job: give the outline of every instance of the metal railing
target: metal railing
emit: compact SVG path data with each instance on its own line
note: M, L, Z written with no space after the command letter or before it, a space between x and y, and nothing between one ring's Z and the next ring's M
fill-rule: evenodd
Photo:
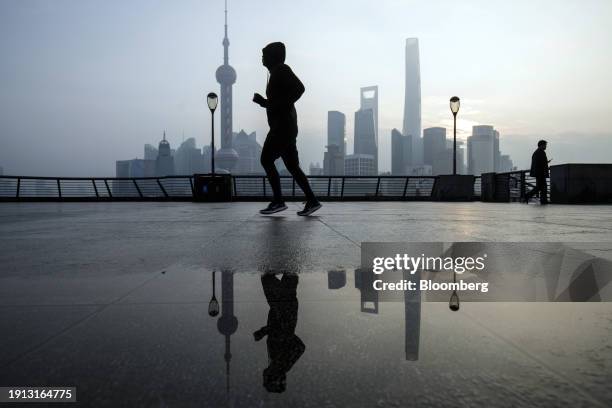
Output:
M520 171L515 171L500 173L496 173L496 178L500 179L504 177L508 177L508 189L507 193L508 199L503 201L521 201L531 189L535 187L536 183L536 178L529 175L530 171L528 170L518 170ZM547 177L547 189L548 195L547 199L550 200L550 179Z
M194 176L177 176L130 178L109 178L0 176L0 201L100 201L173 200L192 201L194 196ZM324 200L344 200L348 201L371 200L375 201L400 200L426 201L431 199L437 177L433 176L308 176L311 186L318 197ZM272 198L272 190L266 176L262 175L232 175L232 187L233 199L237 201L251 201L268 200ZM495 181L503 181L502 198L496 201L517 201L524 197L526 192L535 186L535 178L529 176L527 170L495 174ZM291 176L281 176L281 186L283 194L288 200L303 200L304 194ZM474 185L474 200L482 199L482 178L476 175Z
M107 178L0 176L0 201L94 201L107 200L111 201L132 200L192 200L194 193L194 176L177 176L130 178ZM428 176L308 176L311 186L317 197L327 200L430 200L436 177ZM234 200L269 200L272 196L272 190L265 175L232 175L232 187ZM287 199L303 199L304 195L292 176L281 176L281 186L283 194Z

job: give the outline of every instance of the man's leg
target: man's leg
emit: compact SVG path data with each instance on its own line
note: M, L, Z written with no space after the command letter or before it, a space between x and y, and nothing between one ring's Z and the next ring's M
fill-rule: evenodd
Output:
M547 204L548 202L547 185L546 178L544 177L538 177L536 184L539 190L541 204Z
M274 197L274 202L281 203L283 202L280 178L279 174L274 163L280 156L280 149L272 134L268 134L263 146L260 160L261 164L265 171L272 189Z
M311 202L315 202L317 201L306 176L299 166L299 160L297 148L295 143L295 139L289 141L283 150L281 156L287 169L292 175L299 186L305 194L307 201Z
M536 178L536 186L531 189L530 191L526 193L525 200L527 202L536 194L540 191L541 186L539 182L539 178Z

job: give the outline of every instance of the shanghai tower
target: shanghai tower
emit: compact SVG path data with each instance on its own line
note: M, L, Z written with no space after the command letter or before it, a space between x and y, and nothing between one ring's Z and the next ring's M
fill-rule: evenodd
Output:
M216 152L216 158L219 168L229 171L234 167L239 157L236 151L232 147L233 126L232 125L232 87L235 82L237 77L236 72L233 67L229 65L229 41L227 33L227 0L225 3L225 35L222 43L224 48L224 63L216 70L216 77L217 81L220 85L221 135L221 149Z
M412 156L410 165L419 165L423 163L423 154L421 128L421 95L420 74L419 51L418 38L409 38L406 40L405 57L405 98L403 128L403 135L406 136L410 135L412 140Z

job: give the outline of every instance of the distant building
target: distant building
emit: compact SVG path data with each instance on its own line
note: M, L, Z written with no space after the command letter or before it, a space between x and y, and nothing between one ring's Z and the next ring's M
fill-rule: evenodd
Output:
M131 159L133 160L124 160L116 161L116 177L121 178L130 178L153 177L155 176L156 162L155 160Z
M443 153L443 151L447 148L446 143L446 129L442 127L431 127L423 130L423 164L434 166L434 158Z
M513 162L509 155L501 155L500 160L500 165L499 172L509 172L514 170L514 167Z
M175 169L176 174L181 175L191 175L197 173L203 173L207 171L204 165L204 160L201 149L197 148L195 138L189 138L183 142L176 151L174 155Z
M405 173L409 176L431 176L432 174L432 166L428 165L419 165L415 166L408 166L407 169L407 173Z
M150 144L145 144L144 149L144 159L147 160L156 160L158 155L158 151L155 147Z
M320 163L317 162L316 164L312 163L310 164L309 169L309 175L314 176L324 175L323 170L323 169L320 164Z
M499 136L491 125L473 126L472 135L468 139L468 173L475 175L495 171L496 139L499 140Z
M346 135L345 130L346 122L346 118L344 114L340 112L336 111L328 111L327 132L327 146L331 146L334 145L339 147L339 151L343 156L346 155Z
M3 175L3 169L0 165L0 175Z
M444 175L453 174L453 152L452 148L446 148L436 151L433 160L432 171L432 175Z
M350 176L372 176L377 175L376 164L375 159L373 155L365 154L354 154L345 157L345 175Z
M445 147L442 149L435 149L434 153L432 169L432 175L453 174L453 140L446 140ZM463 141L458 140L456 149L456 170L457 174L464 174L466 173L464 161L464 156Z
M160 177L170 175L174 175L175 171L174 160L169 142L166 139L165 131L164 130L163 139L159 144L158 153L156 160L156 176Z
M494 154L494 168L496 172L500 171L501 158L500 145L500 139L499 132L496 130L493 131Z
M372 110L373 115L374 129L374 140L376 148L379 142L378 135L379 116L378 105L378 86L370 86L366 87L362 87L360 91L360 110ZM377 162L379 157L375 156Z
M238 160L238 154L232 145L233 133L233 105L232 88L237 78L236 70L229 64L229 46L227 16L227 9L225 13L224 38L222 42L224 50L223 64L217 68L216 75L217 82L220 84L220 112L221 148L215 152L215 166L228 171L232 171Z
M467 169L465 161L465 153L464 142L462 141L457 141L457 174L467 174Z
M341 153L341 148L336 145L328 145L327 150L324 154L323 173L325 175L331 175L336 176L345 174L345 155Z
M264 170L260 162L262 147L256 140L256 131L248 134L243 130L234 134L233 146L238 154L238 160L232 171L235 174L265 174Z
M423 163L423 140L421 137L421 94L420 71L419 42L417 38L407 38L405 46L405 96L404 113L402 135L412 137L412 160L406 164L410 165L419 165Z
M396 129L392 129L391 136L391 175L406 175L407 168L412 161L412 137L403 135Z
M377 159L378 157L378 151L376 139L375 123L374 118L374 113L372 109L359 109L355 114L354 139L354 155L370 155L374 160L374 165L375 175L378 171Z

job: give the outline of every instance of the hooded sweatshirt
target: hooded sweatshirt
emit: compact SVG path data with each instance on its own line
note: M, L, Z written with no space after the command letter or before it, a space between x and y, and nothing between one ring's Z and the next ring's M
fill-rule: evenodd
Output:
M305 89L302 83L293 72L290 67L284 64L285 58L285 47L283 43L279 42L275 42L267 45L262 51L266 59L270 75L266 89L266 95L267 99L266 110L271 133L281 133L293 137L297 137L297 115L294 104L301 96Z

